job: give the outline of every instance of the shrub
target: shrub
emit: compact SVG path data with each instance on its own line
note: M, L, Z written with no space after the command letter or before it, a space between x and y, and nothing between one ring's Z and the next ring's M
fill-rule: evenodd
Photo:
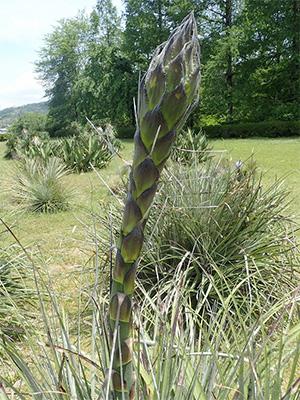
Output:
M65 164L69 169L78 173L83 172L90 171L93 167L97 168L101 168L105 167L119 148L121 144L115 137L115 133L113 128L110 124L104 128L98 127L96 131L93 129L84 129L79 135L69 138L60 139L57 146L57 156L62 159Z
M28 210L35 212L55 212L68 209L71 192L69 188L62 182L62 178L66 175L68 171L59 159L53 157L45 161L38 159L25 159L19 162L18 168L14 177L12 188L15 200L23 207Z
M24 130L19 134L11 134L6 144L6 149L4 157L8 159L18 159L26 157L33 158L37 155L42 156L43 153L45 157L46 147L50 147L49 137L47 132L38 132L38 133L27 131L29 130Z
M37 134L37 133L46 131L46 125L47 117L45 114L35 113L27 113L20 116L20 117L15 120L9 128L9 132L13 134L19 135L23 133L22 132L26 131L32 134Z
M236 290L235 302L239 303L240 310L247 315L249 302L260 303L265 306L281 298L288 289L293 288L295 272L298 260L294 253L295 245L292 228L288 219L284 214L287 203L287 193L280 188L280 184L276 183L265 190L262 189L262 183L252 164L236 169L229 168L220 164L211 163L195 168L176 168L167 176L155 206L148 229L151 236L148 246L155 254L156 259L151 256L150 252L144 257L141 275L152 284L157 281L157 276L162 281L169 280L180 259L188 252L188 256L185 265L189 272L189 284L198 297L207 291L207 310L219 305L219 296L228 297ZM206 291L211 284L211 290Z
M292 227L289 220L285 215L285 209L287 205L287 193L281 188L279 181L263 191L261 177L257 175L254 165L249 164L237 169L221 163L209 162L196 167L176 165L165 174L163 183L153 207L149 220L146 226L148 241L138 269L138 275L147 289L155 287L166 288L166 295L169 283L179 264L184 260L182 267L187 273L186 285L190 288L191 301L194 305L200 297L204 300L202 312L210 314L212 310L221 307L220 298L229 298L235 293L233 301L239 305L239 310L247 318L252 318L260 312L258 304L264 308L273 303L295 286L295 272L299 262L295 250L295 243ZM117 207L115 212L109 214L114 216L113 226L118 226L119 211ZM250 305L255 304L257 309Z
M201 163L206 161L212 157L212 147L210 146L206 137L201 130L194 132L189 128L186 130L181 132L176 139L176 143L172 150L171 157L172 160L186 165L191 164L195 162Z
M300 121L263 121L265 122L249 123L226 124L211 126L203 126L203 130L207 137L212 138L237 138L260 137L283 137L300 136Z

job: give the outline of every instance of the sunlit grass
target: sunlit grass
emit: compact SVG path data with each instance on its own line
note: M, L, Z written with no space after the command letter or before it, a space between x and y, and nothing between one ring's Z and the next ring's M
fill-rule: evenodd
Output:
M85 219L85 210L89 211L101 202L106 202L109 197L108 189L94 171L82 174L71 174L65 177L67 183L74 188L73 208L69 211L51 215L35 215L31 213L23 213L12 216L10 214L16 207L12 202L10 192L1 188L6 187L7 177L15 162L3 159L5 143L0 143L0 213L9 223L14 225L15 232L24 245L38 244L39 250L48 260L47 264L52 271L70 271L75 266L85 262L89 253L85 239L86 233L82 227L80 221ZM292 194L293 200L291 207L294 214L300 219L300 139L249 139L229 140L213 140L212 144L216 150L226 150L234 162L239 159L244 160L248 159L253 153L259 169L266 174L265 179L266 183L274 181L275 177L286 176L286 185ZM115 157L107 168L101 169L100 174L101 178L110 185L117 187L126 168L124 163L119 157ZM125 160L130 160L132 151L132 140L125 140L121 154ZM8 243L12 240L7 236L4 240Z
M210 141L216 150L226 150L228 154L232 157L233 162L240 160L246 160L253 154L259 168L265 175L264 180L266 183L273 182L276 177L281 178L285 176L285 181L286 187L290 190L293 200L290 208L297 217L298 221L300 220L300 138L283 138L273 139L263 138L259 139L236 139L216 140Z

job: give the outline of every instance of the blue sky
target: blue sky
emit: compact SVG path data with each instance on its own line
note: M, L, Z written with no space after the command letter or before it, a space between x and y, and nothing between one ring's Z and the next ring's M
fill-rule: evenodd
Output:
M38 102L43 100L44 92L42 85L37 79L34 69L34 62L37 58L37 53L43 42L43 38L45 34L51 31L52 27L58 19L72 17L76 15L79 10L83 10L90 11L95 4L97 0L0 0L0 109L13 106L17 106L29 103ZM113 2L121 11L121 0L113 0Z

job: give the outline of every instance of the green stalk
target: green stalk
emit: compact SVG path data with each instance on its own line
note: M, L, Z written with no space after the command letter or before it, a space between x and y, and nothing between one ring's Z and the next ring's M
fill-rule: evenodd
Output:
M117 331L117 339L114 346L112 380L114 398L125 400L134 398L134 383L132 371L132 296L134 291L137 262L142 248L144 237L144 228L153 199L156 192L161 172L169 156L172 144L175 138L176 132L183 125L198 99L198 91L200 75L199 46L198 42L196 24L193 14L190 14L171 35L168 41L158 47L154 55L147 72L141 81L137 114L138 124L134 139L134 154L118 249L114 268L109 312L111 339Z

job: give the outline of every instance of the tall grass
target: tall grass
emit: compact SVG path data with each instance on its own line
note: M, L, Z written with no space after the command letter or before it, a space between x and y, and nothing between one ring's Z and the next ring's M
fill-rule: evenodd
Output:
M33 310L36 305L35 289L34 291L30 265L25 260L24 255L16 245L6 246L4 247L2 243L2 236L7 233L7 229L0 218L0 334L5 334L12 338L16 338L24 333L24 326L33 315Z
M232 293L232 301L235 305L235 316L228 298L222 298L222 311L213 311L210 320L197 314L201 309L200 300L196 308L191 306L186 283L187 275L183 267L184 258L178 265L168 288L168 295L156 291L156 296L150 296L140 286L141 297L136 299L135 306L134 370L136 378L135 399L172 399L176 400L241 399L258 400L297 399L299 384L300 327L298 306L300 300L299 289L287 294L249 326L240 311ZM0 374L2 385L2 398L60 399L64 398L86 400L109 399L106 388L110 385L107 314L108 297L103 290L107 283L99 281L100 271L97 266L94 279L95 285L91 292L80 291L77 323L70 330L68 318L52 288L37 275L38 292L48 291L50 303L46 304L40 296L40 309L43 327L27 335L20 352L17 344L2 336L0 350L3 354L2 361L5 371ZM82 313L90 303L89 329L82 330ZM273 325L267 324L272 319Z

